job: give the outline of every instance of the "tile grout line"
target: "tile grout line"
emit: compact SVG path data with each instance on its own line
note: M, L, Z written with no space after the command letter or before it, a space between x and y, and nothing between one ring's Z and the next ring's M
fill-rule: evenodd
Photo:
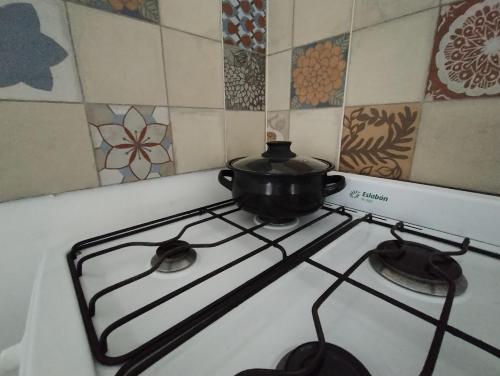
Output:
M287 100L288 104L288 114L287 112L288 120L288 141L290 141L291 131L291 104L292 82L292 73L293 69L292 65L293 59L293 48L295 36L295 16L296 4L296 0L292 0L292 11L291 34L291 44L292 46L290 54L290 64L289 75L290 83L288 89L288 96Z
M211 38L206 36L193 33L188 31L173 27L164 25L160 23L158 26L171 30L182 33L192 36L208 40L214 42L220 43L222 41L217 39Z
M149 25L162 27L187 34L216 42L220 42L221 41L204 35L198 34L166 25L161 23L161 18L158 5L158 12L159 21L157 22L149 20L127 15L104 9L99 8L86 4L78 2L75 2L71 0L63 0L65 4L70 3L87 8L93 9L97 11L104 12L113 16L123 17L123 18L131 20L136 21Z
M408 171L408 181L411 181L412 172L416 154L417 148L418 137L420 133L420 127L422 123L423 117L424 107L424 103L426 103L426 94L430 71L433 58L435 40L438 28L441 15L441 9L443 4L443 0L438 0L438 12L436 20L436 24L434 28L432 40L430 47L430 53L429 60L427 63L427 73L425 76L423 91L421 100L418 102L420 109L418 116L418 121L416 125L415 135L414 136L413 153ZM432 99L430 102L433 103Z
M425 103L432 103L432 100L426 100L425 95L427 84L429 74L430 64L433 58L433 54L432 54L434 43L434 39L433 37L431 48L430 58L427 64L427 73L425 77L423 92L419 100L415 100L411 101L383 103L365 104L355 104L348 106L351 107L380 106L397 105L411 104L419 106L418 120L416 132L415 136L415 141L413 153L415 154L417 143L417 138L420 130L420 126L423 116L423 107ZM433 35L436 35L436 30L439 24L439 17L442 1L440 0L438 6L431 7L415 12L376 24L367 26L367 27L357 30L363 30L373 26L377 26L387 22L427 11L438 8L438 14L436 22L435 29ZM409 169L409 177L407 181L411 181L411 173L413 165L413 159Z
M161 24L161 16L160 11L158 15L160 21L158 27L159 27L161 50L161 58L162 60L165 90L166 100L166 106L168 113L168 119L169 123L168 125L171 129L171 134L172 154L171 158L173 163L174 175L178 174L177 173L177 159L175 146L173 125L170 111L169 100L168 88L167 79L167 71L165 55L165 46L163 38L163 32Z
M266 53L266 57L274 56L275 55L285 52L289 51L293 49L291 46L290 48L288 48L281 50L277 51L267 54Z
M146 106L161 107L178 108L195 109L218 110L224 110L224 107L214 107L192 106L166 105L163 103L158 103L154 104L148 103L136 103L132 104L128 103L109 103L109 101L105 102L98 102L88 101L84 102L82 101L74 102L70 101L52 100L21 99L9 98L0 99L0 102L11 102L34 103L61 104L70 104L105 105L128 106L132 105L137 106Z
M224 37L224 31L223 26L224 26L222 14L223 11L222 6L222 2L220 2L219 15L219 29L221 34L221 38L220 45L221 43L222 65L223 91L222 93L223 107L223 128L224 132L223 136L224 152L224 163L228 163L228 135L227 137L228 129L226 112L228 111L226 108L226 87L225 64L225 51L224 46L225 48Z
M268 101L269 95L269 79L268 81L269 73L269 58L267 52L269 49L269 41L270 27L269 29L270 21L270 15L269 10L270 0L266 1L266 43L265 47L266 51L265 62L265 81L264 103L264 151L267 140L268 120L268 109L269 105Z
M41 100L33 99L24 99L18 98L20 99L12 98L2 98L1 100L0 98L0 102L14 102L35 103L49 103L70 104L83 104L82 100L77 102L75 101L71 101L55 100L39 99Z
M269 60L269 56L266 54L269 49L270 23L270 0L266 0L266 43L265 47L266 53L265 60L265 92L264 105L265 103L264 110L265 119L264 126L264 150L266 150L266 146L265 146L268 141L267 135L268 127L268 115L269 111L270 85L269 79L270 75L269 66L270 68Z
M219 42L219 40L208 38L191 33L161 25L161 22L156 24L131 17L126 17L136 20L144 22L149 25L156 26L160 34L160 38L163 68L166 98L166 108L206 109L221 110L221 108L187 106L169 106L166 65L164 50L163 35L162 28L171 29L197 37L215 42ZM76 56L76 49L74 48L73 37L71 31L67 2L64 2L66 12L66 16L68 20L68 27L75 56L75 61L82 97L83 102L67 102L70 103L80 103L85 106L90 103L86 101L83 91L82 79L81 79ZM86 112L85 110L88 131L91 143L91 151L94 162L99 187L103 187L99 174L93 146L93 140ZM174 137L172 128L172 147L174 167L175 174L177 174L176 166L175 147ZM165 106L163 102L162 104L143 104L146 106L160 107ZM169 118L170 126L172 126L171 118L169 109ZM94 103L97 104L108 105L111 103ZM89 8L97 9L95 11L105 11L90 7ZM120 15L110 12L106 12L115 15ZM121 104L112 103L116 106ZM130 105L129 103L121 105ZM133 104L137 106L141 104Z
M401 19L403 18L412 16L416 14L422 13L429 10L437 8L440 8L440 0L437 5L425 8L409 13L405 14L379 22L356 29L353 28L353 32L355 32L368 29L372 27L379 26L386 23ZM460 1L462 0L458 0L456 1Z
M65 0L64 4L65 14L67 22L69 37L71 45L73 52L76 73L80 87L80 91L82 98L81 104L83 105L87 131L89 137L91 150L90 150L95 172L95 175L97 179L98 187L103 187L100 176L94 149L94 141L90 127L88 118L87 113L87 99L84 91L83 80L81 75L78 56L77 51L75 45L69 12L68 4Z
M373 103L354 104L350 105L345 105L346 107L373 106L395 104L417 103L422 104L436 102L430 99L426 99L424 94L423 99L419 100L415 100L400 102ZM390 22L397 19L426 11L440 7L438 6L434 6L424 9L398 17L376 24L365 27L364 29L384 23ZM348 31L351 35L349 42L349 57L351 51L352 33L361 29L353 30L353 22L351 24L351 31ZM285 52L292 50L297 47L293 47L267 55L270 56ZM475 100L478 98L452 98L451 101L464 100ZM290 109L290 111L314 110L319 108L310 108L308 109ZM332 37L328 37L309 43L310 44L320 42L323 40L329 39ZM276 109L269 112L284 111L286 109ZM352 22L354 21L354 8L353 6L352 18ZM344 107L344 103L342 106L330 106L333 107ZM298 46L299 48L304 46Z
M227 113L234 112L244 113L248 112L252 113L256 112L257 113L263 112L264 116L264 121L263 125L264 129L264 142L266 142L267 136L267 83L267 77L268 61L266 53L260 53L251 49L245 48L239 45L227 45L230 47L235 47L242 51L263 58L265 67L264 74L264 104L263 109L259 110L247 109L242 110L240 109L226 109L226 79L224 70L225 66L225 49L223 24L222 9L221 7L219 15L220 15L222 54L222 63L224 89L223 93L224 127L225 160L228 161L228 149L229 139L228 134L230 130L227 119ZM269 3L267 0L265 9L266 19L266 24L265 28L266 38L266 50L267 52L268 40L268 26L269 24L267 20Z
M426 8L411 13L405 14L376 23L369 25L356 29L355 30L352 24L350 33L363 30L396 20L413 15L424 12L431 9L439 8L441 6L438 5ZM292 47L283 49L278 51L276 51L266 54L268 56L274 55L292 50L296 48L305 46L326 40L339 35L345 34L346 32L337 34L326 37L299 45L295 45L294 39L292 36ZM456 0L459 1L461 0ZM354 21L354 16L353 19ZM292 23L293 25L293 20Z
M339 126L338 134L337 149L337 158L335 162L337 163L337 170L340 171L340 158L342 142L343 127L344 115L345 117L346 100L348 89L348 85L350 62L351 54L352 50L351 49L353 37L353 31L354 21L356 6L356 0L353 0L352 4L351 15L351 21L349 35L349 41L347 61L346 68L344 84L344 91L341 115Z

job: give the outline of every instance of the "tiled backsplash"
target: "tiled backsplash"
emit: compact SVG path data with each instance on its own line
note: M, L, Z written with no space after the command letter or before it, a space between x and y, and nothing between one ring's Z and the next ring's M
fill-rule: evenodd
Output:
M266 4L265 0L0 0L0 201L167 176L179 173L221 167L229 158L263 151L265 136L265 94Z
M267 123L267 139L290 139L293 148L300 152L337 161L340 171L432 184L489 193L500 194L500 0L269 0Z
M230 158L262 152L266 140L291 140L295 151L335 161L343 171L500 194L500 0L81 0L0 0L0 131L0 201L160 177L223 166Z

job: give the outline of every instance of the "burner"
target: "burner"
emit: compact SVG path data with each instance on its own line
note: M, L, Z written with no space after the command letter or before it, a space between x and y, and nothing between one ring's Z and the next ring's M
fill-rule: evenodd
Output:
M155 265L158 261L161 258L168 252L175 248L182 247L175 251L164 259L156 271L167 273L179 271L185 269L190 266L195 262L197 255L195 250L190 247L189 243L179 240L169 242L162 245L156 250L156 253L151 260L151 266Z
M295 227L299 224L299 219L297 218L293 218L295 219L290 219L285 221L275 222L271 222L262 227L264 228L274 230L287 230L291 229ZM265 220L258 216L254 216L254 223L258 225L268 222L269 221Z
M371 256L369 260L374 269L380 274L389 280L408 289L422 293L435 296L446 296L448 285L445 280L432 270L432 268L428 261L431 255L443 253L438 250L423 244L407 241L402 243L397 240L391 240L380 243L377 247L377 250L390 252L375 254ZM443 254L440 258L435 258L437 266L456 284L455 296L463 294L467 287L467 281L463 275L460 265L451 257Z
M311 373L311 376L332 376L336 375L349 376L370 376L368 370L349 352L339 347L326 342L324 357L317 370ZM296 371L301 369L310 365L317 353L319 344L318 342L310 342L301 345L287 354L278 364L277 369L285 371Z

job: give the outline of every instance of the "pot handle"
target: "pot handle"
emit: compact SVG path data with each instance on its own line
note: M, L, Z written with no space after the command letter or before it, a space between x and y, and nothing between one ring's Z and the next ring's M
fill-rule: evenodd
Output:
M326 177L325 184L323 188L323 196L327 196L331 195L340 191L346 186L345 177L340 175L330 175L332 176L327 175Z
M219 172L218 176L218 180L220 184L227 188L228 190L232 190L232 186L233 182L232 181L234 177L234 171L228 169L224 169ZM231 180L227 179L227 177L231 177Z

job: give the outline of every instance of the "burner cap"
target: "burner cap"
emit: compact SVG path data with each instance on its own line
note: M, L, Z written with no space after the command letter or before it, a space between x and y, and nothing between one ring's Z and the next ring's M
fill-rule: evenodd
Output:
M153 266L164 256L166 252L171 252L175 248L181 247L165 258L157 269L157 271L166 273L178 271L182 270L192 265L195 261L197 256L196 252L187 242L179 240L169 242L162 245L156 250L156 253L151 260L151 265Z
M368 370L349 352L333 344L326 343L324 358L317 370L310 375L317 376L332 376L336 375L349 376L370 376ZM301 345L287 354L279 363L277 369L285 371L296 371L311 364L317 353L319 344L318 342L310 342Z
M380 243L376 249L383 252L375 254L370 257L370 262L376 271L393 282L414 291L436 296L446 296L448 285L443 277L434 272L429 262L430 255L441 254L441 256L435 259L437 264L440 268L449 278L455 282L456 288L455 295L461 295L465 290L467 286L467 282L465 278L462 274L462 270L459 264L451 257L444 254L440 251L429 246L415 242L405 241L401 244L398 240L391 240Z
M274 230L286 230L291 229L295 227L299 224L299 219L297 218L291 218L293 219L289 219L281 221L275 222L271 222L262 227L264 228ZM254 215L254 223L258 225L265 223L270 221L256 215L255 217Z

